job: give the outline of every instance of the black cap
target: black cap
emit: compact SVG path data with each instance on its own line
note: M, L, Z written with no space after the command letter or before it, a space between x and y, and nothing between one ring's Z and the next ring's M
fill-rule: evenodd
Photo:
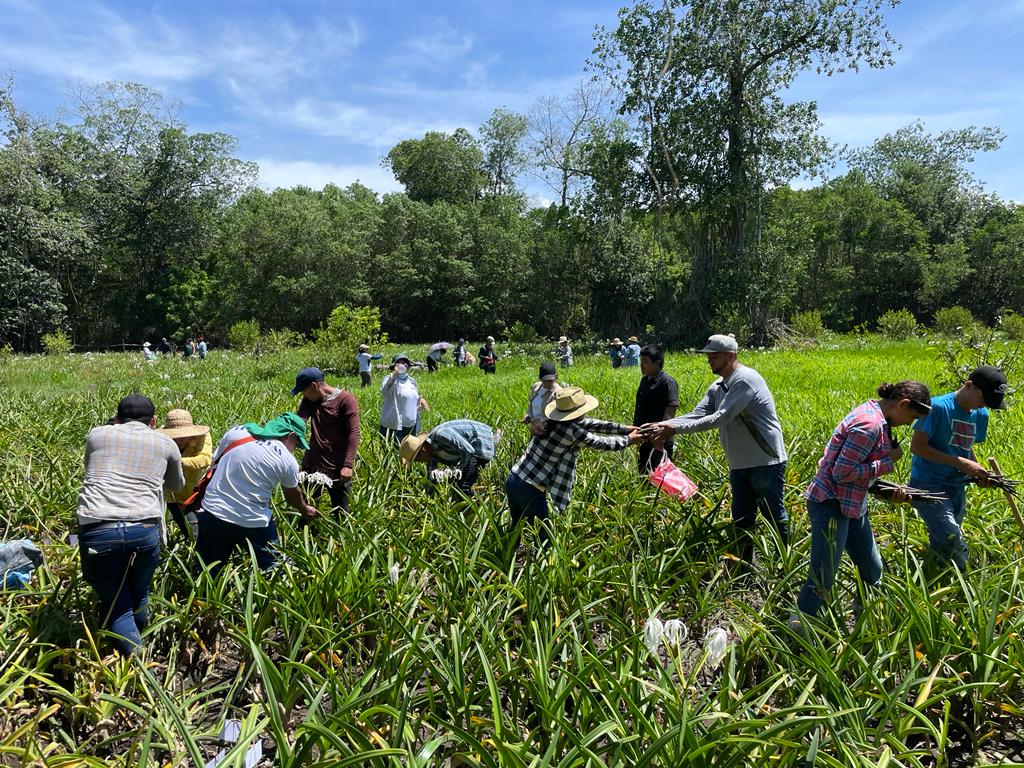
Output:
M125 397L120 401L117 408L116 417L117 421L121 422L134 421L143 421L147 422L152 419L155 413L155 408L152 402L148 397L138 394L134 394Z
M1005 402L1004 398L1009 388L1006 376L999 368L989 365L979 367L972 372L968 378L982 392L985 405L991 409L1005 409Z
M546 361L540 364L539 375L539 379L552 378L557 377L557 371L554 363Z
M312 383L324 380L324 374L319 368L309 367L301 370L296 377L295 385L290 392L293 396L302 391Z

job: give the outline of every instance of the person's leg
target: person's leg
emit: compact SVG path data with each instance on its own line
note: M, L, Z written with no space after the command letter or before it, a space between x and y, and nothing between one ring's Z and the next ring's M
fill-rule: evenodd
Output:
M126 583L131 597L134 622L140 635L148 623L148 600L153 575L159 563L161 544L159 526L146 524L130 526L125 529L125 539L126 549L134 551L134 557L130 561Z
M967 567L969 552L963 533L963 523L966 512L966 487L961 487L951 492L950 497L953 504L953 515L957 528L957 538L953 545L952 559L960 571L966 571Z
M370 372L366 371L359 372L361 384L361 388L364 388L370 385L371 381L371 376Z
M198 525L198 535L196 545L197 552L202 562L211 567L212 572L216 575L227 562L234 551L239 545L240 536L237 530L239 527L221 520L208 512L202 512L197 515Z
M841 514L837 503L808 500L807 504L812 536L809 573L797 599L797 605L801 612L812 616L817 614L833 585L838 571L842 552L845 550L850 520Z
M966 550L957 516L961 509L960 505L965 503L965 495L962 490L947 486L923 487L922 489L943 494L943 499L936 501L913 501L913 506L924 523L928 533L930 550L943 562L951 561L963 571L966 567Z
M351 479L335 478L329 489L329 495L333 509L334 509L339 520L342 512L348 513L350 501L352 485Z
M474 495L474 487L477 481L481 466L486 466L487 462L479 463L476 457L472 456L461 466L461 478L455 483L456 495L456 499L459 492L471 499Z
M506 480L505 487L511 515L510 531L518 540L521 524L530 524L538 519L542 520L548 518L548 511L546 494L529 483L524 481L511 472Z
M734 532L739 557L746 563L753 563L753 540L752 536L756 521L756 515L758 498L751 480L751 475L757 468L752 469L739 469L730 471L730 478L732 493L732 513Z
M876 588L880 586L883 569L883 563L878 550L870 522L869 515L865 514L862 518L855 520L849 520L846 550L857 568L861 581L866 588ZM854 599L854 613L859 616L863 605L859 589Z
M96 592L100 605L100 626L115 635L114 642L123 655L129 655L141 646L141 637L133 615L132 595L127 582L130 563L135 553L125 548L124 525L90 530L86 528L79 531L79 545L83 576Z
M783 544L788 544L789 538L788 517L784 502L784 484L786 468L786 461L778 464L757 468L751 474L750 478L763 513L769 516Z
M658 466L652 459L652 453L656 461L660 463L663 454L660 450L656 450L652 444L648 443L641 443L638 447L637 461L638 473L642 475L648 475Z
M436 361L432 358L428 356L427 359L427 366L428 372L433 372L437 370L437 365Z
M244 528L244 536L252 546L255 555L257 566L261 571L266 571L273 567L278 560L278 552L277 548L278 534L273 519L263 528Z

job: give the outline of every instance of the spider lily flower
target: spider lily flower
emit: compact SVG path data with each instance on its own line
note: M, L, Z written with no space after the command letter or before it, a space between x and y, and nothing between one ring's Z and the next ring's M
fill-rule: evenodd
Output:
M657 654L659 647L664 639L665 629L661 620L656 617L652 617L645 623L643 634L643 640L650 653Z
M681 620L677 619L670 619L664 623L663 630L663 639L665 644L672 650L678 650L679 646L688 638L688 630Z
M396 562L390 567L389 572L389 579L392 585L397 585L400 579L401 574L400 565Z
M728 633L722 627L715 627L708 632L705 638L705 648L708 662L712 668L718 667L724 659L728 646Z

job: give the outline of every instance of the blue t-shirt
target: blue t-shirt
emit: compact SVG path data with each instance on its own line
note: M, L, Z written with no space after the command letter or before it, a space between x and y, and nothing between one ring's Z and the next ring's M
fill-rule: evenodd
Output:
M965 411L956 402L955 391L931 399L931 413L918 419L913 430L926 433L929 437L928 444L933 448L949 455L973 459L973 445L986 441L989 410L983 407L972 411ZM948 485L965 485L968 481L967 476L954 468L927 460L914 454L911 461L911 485L929 484Z

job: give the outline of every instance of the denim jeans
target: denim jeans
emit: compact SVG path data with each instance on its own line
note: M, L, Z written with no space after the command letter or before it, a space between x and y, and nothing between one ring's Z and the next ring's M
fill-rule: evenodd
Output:
M549 515L548 509L547 494L511 472L506 479L505 488L511 515L511 530L516 536L520 523L525 519L526 524L530 524L537 520L546 520ZM541 533L542 539L546 541L546 533Z
M379 433L384 437L392 442L397 447L403 438L418 431L419 425L418 420L416 427L409 427L397 430L387 428L382 425L379 428Z
M807 504L812 536L809 574L798 596L797 605L802 612L811 615L816 615L833 585L840 566L842 553L846 551L857 568L862 582L867 586L875 587L880 584L883 566L867 513L857 520L841 514L838 501L830 500L823 502L808 499Z
M945 497L942 501L928 502L920 501L914 502L913 506L924 523L928 532L930 549L945 562L952 561L960 571L965 571L968 559L968 549L962 534L962 526L966 511L966 494L964 486L917 483L916 487L933 492L942 493Z
M151 580L159 561L161 547L159 526L156 522L143 524L122 523L100 527L84 525L79 529L78 538L83 576L96 592L100 602L100 613L102 626L116 636L115 642L122 653L126 655L133 653L141 647L141 632L145 629L148 619L148 600Z
M752 532L755 526L758 507L771 518L783 544L789 543L788 518L784 503L784 484L786 461L773 465L730 470L730 478L733 498L732 515L739 545L741 558L749 563L753 556Z
M247 552L250 542L254 551L258 568L265 571L271 568L277 561L276 545L278 541L278 535L273 520L265 528L248 528L224 521L207 512L201 512L197 515L199 533L196 546L199 556L204 563L212 566L213 573L217 573L236 551Z

